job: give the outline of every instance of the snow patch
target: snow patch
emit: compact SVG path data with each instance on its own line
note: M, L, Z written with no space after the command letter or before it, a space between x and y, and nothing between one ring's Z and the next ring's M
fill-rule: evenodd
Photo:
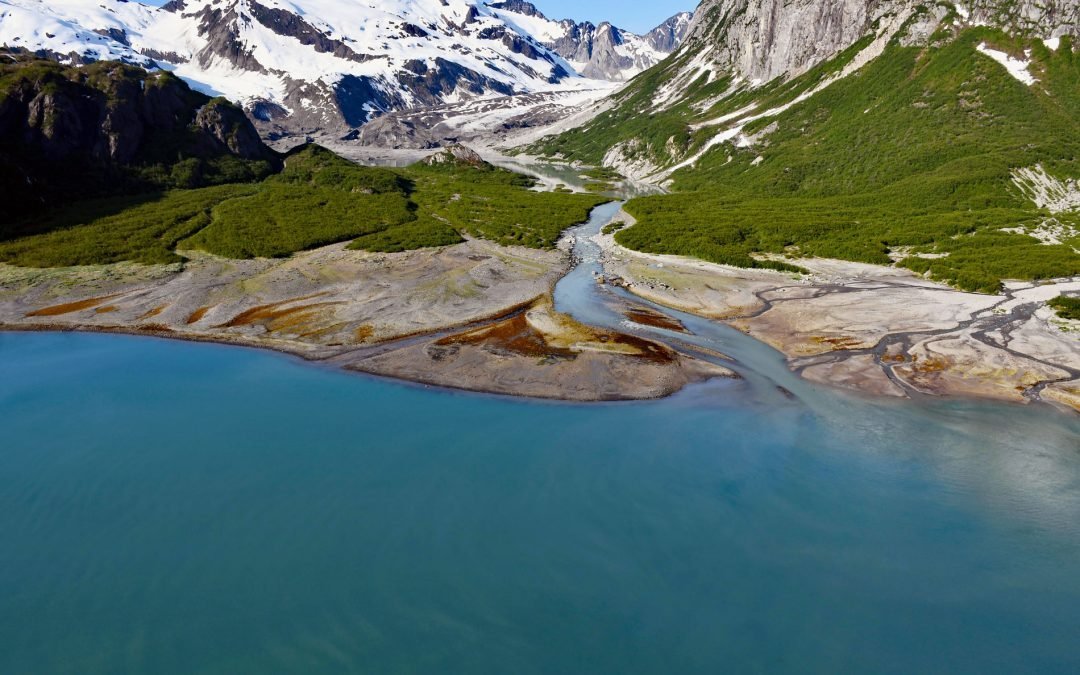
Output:
M1037 207L1046 209L1053 213L1059 213L1080 210L1080 185L1076 179L1062 180L1048 174L1041 164L1029 168L1017 169L1012 172L1013 183L1018 187L1024 197L1032 201Z
M979 52L991 58L1005 67L1009 74L1019 81L1028 86L1036 84L1038 80L1032 76L1028 69L1031 64L1030 60L1015 59L1007 53L991 49L984 42L976 48ZM1030 51L1027 56L1030 57Z
M1055 37L1051 38L1045 39L1043 41L1045 46L1051 50L1056 51L1059 49L1061 40L1060 41L1060 37Z

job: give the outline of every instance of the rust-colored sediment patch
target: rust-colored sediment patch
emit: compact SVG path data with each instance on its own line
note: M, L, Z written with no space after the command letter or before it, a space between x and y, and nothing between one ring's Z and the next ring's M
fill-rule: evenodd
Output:
M374 334L375 330L373 326L369 324L364 324L355 329L354 334L354 338L357 343L363 343L369 340Z
M188 326L196 323L203 319L210 309L212 309L212 306L204 306L196 310L187 318L186 323Z
M148 319L153 318L160 315L168 306L168 304L164 304L153 308L148 311L141 316L140 316L138 320L144 320Z
M920 360L916 356L913 360L912 370L916 373L929 374L943 372L949 369L952 364L946 359L938 357L932 357Z
M844 336L836 337L815 336L811 338L811 341L817 344L829 345L833 351L842 351L862 347L863 341L857 338Z
M95 314L104 314L117 312L120 309L114 305L109 305L107 306L100 307L95 310Z
M502 353L540 359L575 359L581 353L570 348L555 346L549 343L544 334L534 328L523 313L489 326L446 337L432 343L438 355L438 349L462 345L480 346L495 353ZM612 352L613 356L643 359L654 363L667 364L674 362L677 357L675 352L659 344L634 336L608 331L594 330L590 338L596 342L630 347L633 353Z
M24 315L29 318L36 317L53 317L94 308L99 306L112 299L119 297L119 295L111 295L103 297L93 298L80 301L56 305L36 310Z
M174 331L171 328L163 324L149 323L148 324L144 324L137 327L140 331L164 333L170 333Z
M317 296L306 296L306 297L253 307L238 314L229 321L219 326L219 328L234 328L255 325L263 325L269 332L285 331L291 329L299 329L299 332L310 331L318 328L311 325L313 321L324 316L326 308L343 303L337 302L312 303L290 307L284 306L309 299Z
M624 314L629 321L643 325L686 334L690 333L681 322L673 318L646 308L634 308L626 311Z
M483 346L492 351L535 358L557 358L572 359L578 355L569 349L554 347L548 344L543 335L532 327L527 321L524 312L486 327L442 338L433 344L437 347L449 347L459 345Z

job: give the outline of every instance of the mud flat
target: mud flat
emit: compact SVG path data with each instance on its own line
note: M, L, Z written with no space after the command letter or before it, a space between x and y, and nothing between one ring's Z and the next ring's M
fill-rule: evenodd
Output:
M545 297L526 310L489 325L428 340L357 360L348 355L339 360L346 368L441 386L494 393L577 401L650 399L670 395L690 383L717 377L736 377L729 369L682 355L667 346L630 335L588 327L552 310L550 299Z
M41 270L0 266L0 329L114 331L269 348L355 370L445 386L496 393L576 400L653 398L670 394L691 382L718 375L732 375L730 371L693 360L656 343L621 334L590 329L550 310L550 291L570 266L566 251L540 251L471 240L455 246L393 254L374 254L347 250L344 245L331 246L277 260L231 261L191 251L185 266L117 265Z
M746 270L675 256L652 255L631 251L616 244L612 233L593 238L601 246L604 269L608 280L649 301L709 318L722 320L786 354L792 369L811 380L876 395L905 396L913 394L976 397L1021 402L1041 400L1080 411L1080 323L1059 319L1045 303L1063 292L1080 292L1080 279L1063 279L1040 284L1010 282L1001 296L966 293L927 280L902 269L831 260L801 259L794 262L811 272L802 276L764 270Z

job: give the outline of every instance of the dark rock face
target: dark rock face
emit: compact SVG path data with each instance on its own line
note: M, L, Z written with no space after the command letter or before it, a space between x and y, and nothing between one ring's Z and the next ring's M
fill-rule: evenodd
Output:
M131 46L126 30L111 27L107 29L98 29L94 31L100 35L114 40L126 46Z
M489 7L498 10L503 10L533 17L544 17L541 11L533 4L524 0L509 0L502 2L489 3Z
M437 105L440 101L439 97L460 87L464 90L478 95L490 90L506 96L514 93L512 86L481 75L456 63L440 58L435 58L433 67L424 61L411 61L406 64L407 72L399 73L398 81L410 91L421 105Z
M224 99L215 99L198 110L194 122L195 127L203 131L205 142L216 145L215 149L219 151L226 150L230 153L244 159L256 160L266 158L266 149L254 127L242 110Z
M195 16L199 19L199 35L207 39L209 44L197 54L199 64L205 67L211 66L216 58L222 58L242 69L265 73L265 69L254 56L253 51L244 45L239 38L238 15L234 6L224 10L218 7L208 6ZM244 20L251 20L244 16Z
M384 89L377 87L370 78L349 75L344 77L337 83L334 93L337 106L347 126L356 127L361 126L369 120L372 110L385 111L398 106L398 102L392 99Z
M252 0L249 5L255 20L280 35L296 38L302 44L311 46L318 52L332 54L337 57L357 62L368 61L371 57L359 54L342 41L333 39L311 25L295 14L278 8L268 8Z

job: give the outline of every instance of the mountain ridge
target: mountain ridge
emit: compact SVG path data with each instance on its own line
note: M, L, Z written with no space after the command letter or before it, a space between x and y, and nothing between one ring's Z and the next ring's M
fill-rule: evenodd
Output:
M112 60L173 71L201 91L240 102L264 132L298 135L315 132L344 133L386 112L449 104L480 98L533 93L581 86L582 77L564 55L587 51L590 58L576 64L590 76L623 79L667 56L662 49L679 39L689 24L689 16L679 15L646 40L614 28L583 30L588 24L543 21L545 25L574 27L554 49L518 25L540 18L493 7L474 0L378 0L368 3L341 3L330 0L173 0L159 9L124 0L5 0L0 3L0 43L72 63Z

